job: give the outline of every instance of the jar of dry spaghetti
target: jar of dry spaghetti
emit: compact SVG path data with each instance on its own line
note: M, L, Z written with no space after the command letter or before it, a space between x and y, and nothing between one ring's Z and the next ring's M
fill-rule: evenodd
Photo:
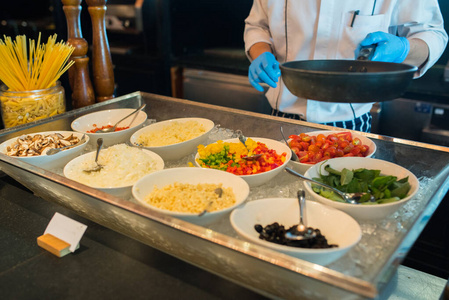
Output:
M9 91L5 85L0 86L0 90L1 114L4 126L8 128L57 115L66 111L64 89L58 80L55 85L47 89L26 91Z

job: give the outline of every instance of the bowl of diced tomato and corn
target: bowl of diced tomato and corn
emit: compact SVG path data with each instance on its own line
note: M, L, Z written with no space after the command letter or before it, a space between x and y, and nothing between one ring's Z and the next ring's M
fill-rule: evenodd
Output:
M339 157L372 157L376 150L376 144L370 139L365 136L355 132L347 131L314 131L310 132L290 135L288 142L292 150L297 154L299 161L290 161L289 165L295 170L303 174L312 166L319 162Z
M238 139L220 140L207 146L201 145L198 146L198 152L195 157L195 161L198 167L217 169L224 171L240 176L251 186L259 186L271 180L284 169L291 158L291 152L285 143L270 139L253 137L246 140L246 148ZM248 160L243 157L254 155L252 154L263 154L255 160Z

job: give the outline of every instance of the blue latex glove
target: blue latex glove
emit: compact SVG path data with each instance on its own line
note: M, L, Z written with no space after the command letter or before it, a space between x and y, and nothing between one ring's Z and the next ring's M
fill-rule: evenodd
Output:
M377 45L372 56L371 60L376 61L391 62L398 63L402 63L408 55L410 48L410 43L406 38L402 37L398 37L394 35L379 31L368 34L365 39L361 41L360 46L356 50L356 57L358 57L358 54L361 47L364 46Z
M250 65L248 75L249 81L254 88L262 93L264 90L262 86L258 83L265 83L274 88L277 87L276 81L277 83L281 74L278 62L272 53L268 52L264 52L255 59Z

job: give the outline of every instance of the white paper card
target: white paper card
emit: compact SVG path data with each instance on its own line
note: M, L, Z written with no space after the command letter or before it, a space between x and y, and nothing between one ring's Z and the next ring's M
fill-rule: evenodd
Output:
M73 252L77 249L78 244L87 228L87 226L56 212L45 230L44 234L48 233L70 244L70 251Z

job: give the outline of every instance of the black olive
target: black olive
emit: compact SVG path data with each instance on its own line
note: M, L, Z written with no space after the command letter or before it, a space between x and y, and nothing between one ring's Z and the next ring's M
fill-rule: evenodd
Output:
M338 247L338 245L333 244L329 245L326 238L321 234L320 230L309 227L302 234L311 234L315 231L316 237L311 239L296 241L292 241L285 238L285 234L287 231L298 232L296 227L292 227L286 230L284 226L279 224L278 222L274 222L274 223L267 225L264 227L259 224L254 225L255 230L259 233L259 238L264 240L278 244L286 245L295 247L308 248L327 248Z

